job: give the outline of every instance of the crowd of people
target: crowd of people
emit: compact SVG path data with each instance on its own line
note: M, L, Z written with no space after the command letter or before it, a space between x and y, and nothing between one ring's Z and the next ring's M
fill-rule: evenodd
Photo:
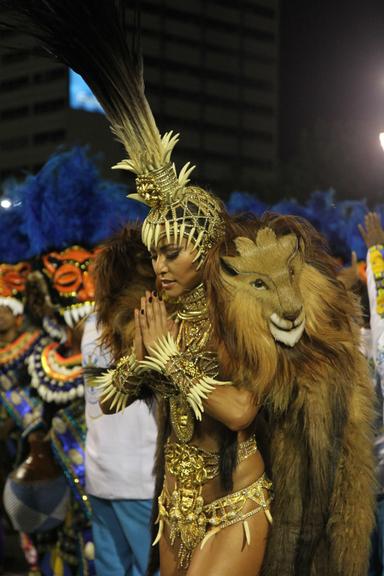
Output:
M303 218L271 213L230 215L219 197L189 181L192 169L188 162L178 173L170 157L179 137L170 131L161 136L145 96L137 20L133 27L126 27L124 1L82 0L73 19L70 0L22 1L10 3L0 0L10 13L10 26L35 36L42 47L80 73L98 98L128 157L115 166L135 174L136 193L129 195L148 207L142 225L125 225L119 234L106 242L108 225L116 225L111 208L92 213L96 204L87 191L77 190L79 213L66 198L69 221L62 218L66 178L55 178L56 193L38 177L27 182L14 226L22 245L33 246L33 261L18 257L13 243L0 270L1 397L4 409L3 438L7 438L9 471L5 480L4 501L7 514L20 535L31 572L58 576L83 574L109 576L148 574L200 576L362 576L382 573L382 502L375 478L376 463L381 463L382 408L375 411L375 397L380 398L383 350L384 234L378 215L368 214L360 229L368 249L367 264L369 315L361 316L362 288L357 263L343 271L329 252L324 238ZM104 231L106 237L92 244L92 231ZM55 196L61 200L57 210L51 204ZM114 204L102 188L106 204Z

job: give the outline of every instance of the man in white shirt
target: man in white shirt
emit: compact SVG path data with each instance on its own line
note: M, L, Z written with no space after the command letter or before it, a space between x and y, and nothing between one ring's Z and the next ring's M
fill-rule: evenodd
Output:
M120 413L106 416L100 410L97 388L87 385L85 394L86 402L86 419L88 429L86 443L86 488L89 495L93 511L92 529L94 538L96 571L99 576L140 576L145 574L148 561L151 542L150 523L154 484L153 469L157 431L153 411L142 401L137 401ZM86 320L82 344L83 366L107 367L112 361L99 344L95 313Z

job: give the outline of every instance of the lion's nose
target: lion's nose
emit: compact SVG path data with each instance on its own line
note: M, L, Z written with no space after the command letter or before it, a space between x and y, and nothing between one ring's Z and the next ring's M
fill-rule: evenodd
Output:
M296 310L288 312L286 312L283 314L283 318L288 321L293 322L299 317L300 313L301 313L302 307L301 307Z

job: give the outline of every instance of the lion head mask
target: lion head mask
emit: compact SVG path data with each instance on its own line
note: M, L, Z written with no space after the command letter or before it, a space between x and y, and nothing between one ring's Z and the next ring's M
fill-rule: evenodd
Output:
M334 262L326 251L323 239L309 224L296 217L270 214L261 219L239 224L234 223L223 241L210 256L205 267L205 275L212 325L223 373L235 382L243 382L263 396L273 384L275 389L278 382L285 391L293 384L296 374L308 370L312 379L328 365L340 358L348 358L350 353L351 329L350 319L358 314L353 301L348 297L344 288L337 280Z
M288 346L293 347L299 340L303 333L305 325L305 314L302 296L300 291L299 280L303 265L303 260L299 248L298 238L293 234L288 235L278 238L271 228L266 227L258 231L254 241L245 237L239 237L234 240L238 255L222 257L222 274L224 282L232 293L234 299L241 298L248 302L250 315L255 314L253 308L256 307L257 313L262 315L264 321L268 326L273 337L276 341Z

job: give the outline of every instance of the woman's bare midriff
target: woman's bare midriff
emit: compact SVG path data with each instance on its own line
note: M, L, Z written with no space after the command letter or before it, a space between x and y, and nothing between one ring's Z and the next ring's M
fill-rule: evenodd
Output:
M160 542L161 576L182 576L206 574L217 576L224 574L224 569L220 561L225 563L225 574L233 574L233 567L240 568L244 574L258 574L262 559L268 530L268 523L264 514L254 516L249 519L249 525L253 535L252 547L243 547L243 528L236 525L227 527L210 541L202 551L199 546L193 551L190 567L181 568L178 561L178 553L180 542L178 536L172 545L170 541L169 525L165 524L163 536ZM232 489L228 490L223 489L219 476L206 482L203 486L202 496L206 505L219 498L248 487L261 477L264 471L264 463L261 453L257 451L243 460L236 467L232 476L233 482ZM190 444L210 452L219 452L220 446L220 436L223 432L223 425L206 414L201 423L196 424L195 432ZM238 443L248 440L253 432L251 428L236 432ZM165 480L168 493L172 493L175 486L175 479L166 469ZM247 513L254 508L255 504L251 500L245 504L243 512ZM224 536L224 540L218 559L216 549ZM226 555L222 553L223 549L230 551L231 562ZM177 442L176 436L172 432L169 442ZM212 567L210 558L216 558ZM242 544L237 545L240 539Z
M240 490L247 487L261 477L264 471L264 462L261 453L258 451L251 455L237 465L232 475L233 483L231 490L224 490L221 484L220 476L206 482L203 486L202 494L205 504L207 504L230 493ZM206 415L205 415L202 422L196 424L195 428L195 432L189 444L208 451L218 453L220 448L219 440L223 427L220 423ZM175 480L166 467L165 476L165 482L168 493L172 493L175 486ZM246 429L237 432L237 439L238 443L248 440L252 434L252 429ZM169 440L171 442L178 442L177 437L172 433Z

